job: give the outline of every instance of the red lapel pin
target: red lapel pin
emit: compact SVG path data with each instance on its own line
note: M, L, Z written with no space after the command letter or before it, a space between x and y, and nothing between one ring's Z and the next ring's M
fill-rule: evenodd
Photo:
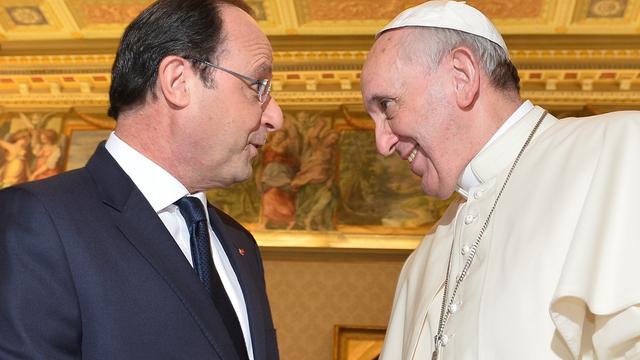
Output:
M246 252L245 249L241 248L238 249L240 255L243 256L244 256Z

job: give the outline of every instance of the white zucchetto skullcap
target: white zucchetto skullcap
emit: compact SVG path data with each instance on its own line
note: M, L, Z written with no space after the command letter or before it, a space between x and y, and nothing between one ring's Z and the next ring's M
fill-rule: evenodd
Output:
M475 8L465 4L465 2L435 0L429 1L406 10L401 13L381 30L376 35L376 39L385 31L398 28L414 26L419 27L433 27L457 30L482 37L491 41L503 48L508 56L508 49L502 37L491 21L483 14Z

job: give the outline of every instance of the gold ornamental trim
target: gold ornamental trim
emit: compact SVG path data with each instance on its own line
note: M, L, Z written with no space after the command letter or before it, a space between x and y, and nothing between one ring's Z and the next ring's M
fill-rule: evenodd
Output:
M252 233L261 247L272 248L297 248L302 249L306 248L343 249L394 250L411 250L415 249L424 236L422 235L393 235L392 242L389 235L363 234L355 234L343 233L338 231L328 232L297 231L259 230L252 230Z
M640 49L518 49L510 51L510 56L515 63L539 61L544 63L551 60L560 62L569 67L572 62L586 62L615 60L620 61L630 61L629 66L639 66L637 60L640 56ZM82 65L93 65L110 69L115 58L115 54L69 54L67 55L35 55L13 56L0 56L0 65L3 70L18 68L43 68L60 66L64 68ZM353 63L362 63L366 58L368 51L364 50L325 50L323 51L274 51L273 56L275 66L282 64L316 64L320 65L333 62L342 63L346 62Z
M640 49L571 49L567 50L549 49L545 50L512 50L511 55L520 70L522 96L544 104L604 104L640 107L640 64L637 60L640 56ZM114 56L103 54L75 55L0 56L0 106L8 109L15 108L36 107L107 106L111 66ZM367 51L278 51L274 53L273 95L284 106L324 105L331 106L361 103L360 86L360 67L366 56Z

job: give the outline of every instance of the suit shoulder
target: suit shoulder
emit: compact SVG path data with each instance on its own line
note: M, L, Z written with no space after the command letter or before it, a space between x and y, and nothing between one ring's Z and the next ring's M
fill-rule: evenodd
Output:
M12 186L0 190L0 209L9 207L14 208L18 205L26 205L24 203L36 198L35 194L27 189L23 186Z
M52 177L41 180L19 184L11 187L0 190L0 199L5 199L9 198L16 199L25 199L29 197L32 199L36 199L43 203L50 204L46 207L52 206L56 208L65 204L69 204L71 199L80 198L80 194L84 193L87 188L87 184L92 181L87 172L81 169L71 171L62 173Z
M217 207L213 206L212 206L225 224L226 225L233 225L236 227L240 227L244 229L244 228L241 224L228 214Z
M20 184L15 187L20 188L38 194L69 190L75 189L79 185L91 180L85 169L78 169L61 173L57 175L44 179Z
M228 214L216 207L212 206L223 223L227 227L233 229L242 233L248 237L253 238L252 234L245 227L232 217Z

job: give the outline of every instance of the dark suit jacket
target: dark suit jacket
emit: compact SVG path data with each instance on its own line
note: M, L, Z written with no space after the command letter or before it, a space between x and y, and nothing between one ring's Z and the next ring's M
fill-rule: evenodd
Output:
M0 359L137 359L237 359L232 343L219 314L193 269L160 219L139 190L101 144L85 168L40 181L0 190ZM239 280L247 307L255 359L278 359L275 333L265 289L263 268L257 245L250 233L230 217L217 209L209 207L211 221Z

